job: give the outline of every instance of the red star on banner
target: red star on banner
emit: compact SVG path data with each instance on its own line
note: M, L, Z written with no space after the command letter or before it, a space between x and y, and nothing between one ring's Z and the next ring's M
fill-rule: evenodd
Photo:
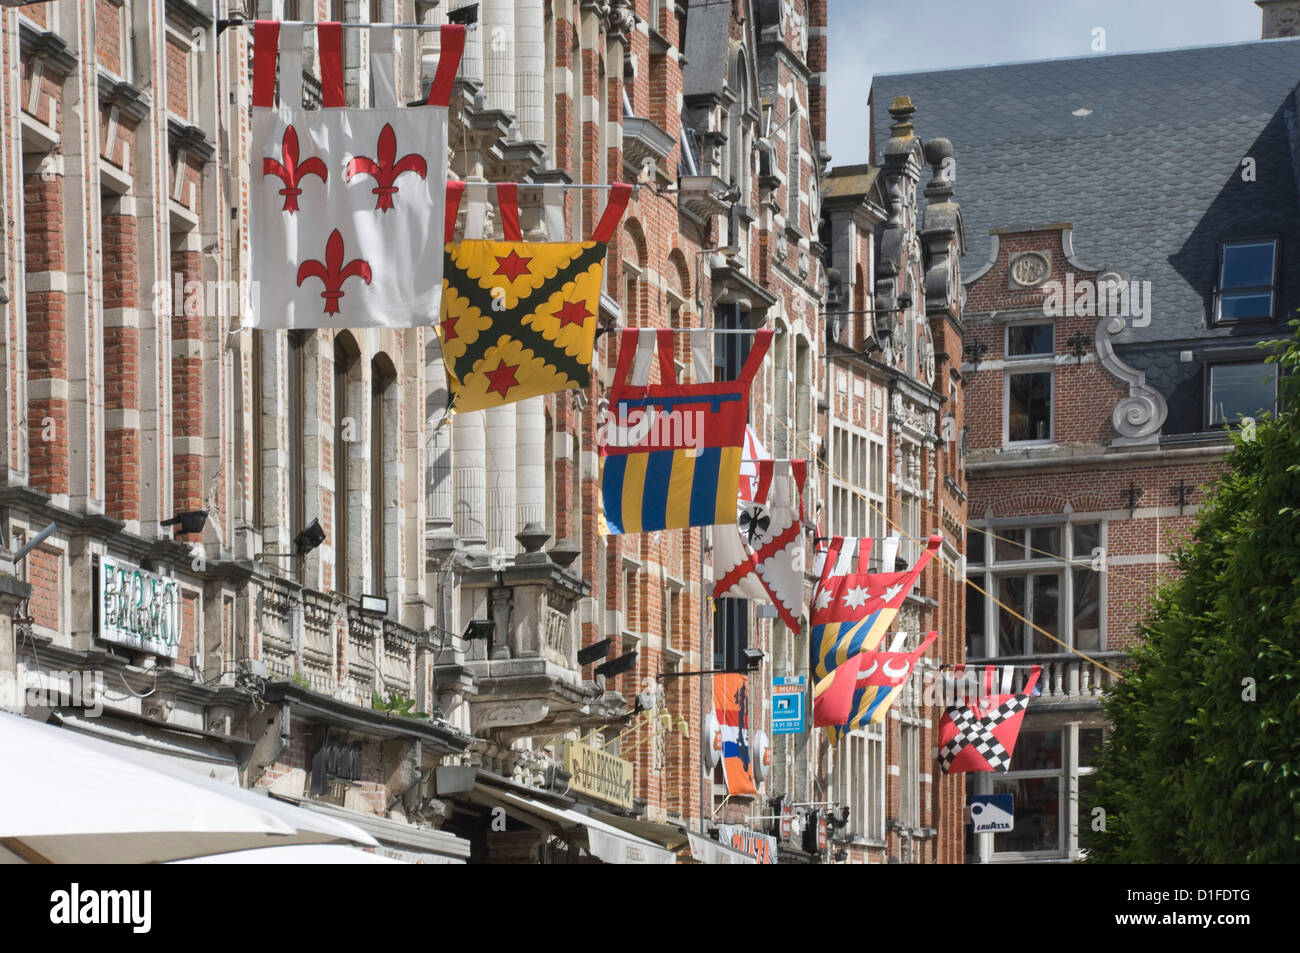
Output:
M503 360L498 363L497 368L486 375L492 383L487 389L487 393L496 392L505 398L510 388L519 384L514 374L519 365L507 365Z
M448 318L441 322L441 326L443 330L443 336L444 340L451 340L458 337L457 333L455 329L455 325L460 316L454 316Z
M560 320L562 328L570 324L582 325L591 314L582 302L572 301L566 303L554 313Z
M520 275L528 274L530 270L528 266L533 259L519 256L516 251L512 249L508 256L494 256L498 262L498 267L493 274L505 276L511 281L515 281Z

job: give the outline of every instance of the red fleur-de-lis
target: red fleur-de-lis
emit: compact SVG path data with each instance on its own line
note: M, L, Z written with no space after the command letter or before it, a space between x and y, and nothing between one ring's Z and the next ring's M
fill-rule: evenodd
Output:
M349 277L360 277L369 285L372 277L370 267L364 259L355 259L344 264L344 245L340 232L335 228L327 241L324 263L317 260L307 260L300 265L297 275L297 285L301 286L307 277L317 277L323 284L322 298L325 302L324 314L335 314L339 312L338 301L343 295L342 284Z
M286 186L278 191L285 199L282 211L294 213L298 210L298 196L303 193L299 184L306 175L317 175L323 183L327 181L328 173L327 166L316 156L299 163L299 144L296 131L291 124L285 131L282 141L282 155L284 165L274 159L263 157L263 174L269 176L273 175L282 179Z
M350 181L356 174L370 175L378 184L371 192L377 196L376 210L386 211L393 208L393 196L397 191L395 181L402 172L416 172L422 179L427 177L427 166L423 157L414 153L406 155L395 161L396 151L396 136L390 124L385 124L379 136L377 147L378 162L366 157L352 158L345 167L345 177Z

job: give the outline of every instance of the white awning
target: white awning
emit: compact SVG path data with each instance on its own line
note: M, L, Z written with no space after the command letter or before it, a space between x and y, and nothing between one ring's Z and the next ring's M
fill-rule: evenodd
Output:
M489 801L495 801L519 821L535 825L539 820L561 830L584 829L591 854L604 862L614 864L676 864L676 855L671 851L577 811L549 805L496 788L489 788L480 783L470 795Z
M449 832L416 826L380 817L349 810L334 804L305 798L290 798L278 796L287 800L291 800L301 808L347 821L368 833L382 844L377 853L402 862L429 864L464 864L470 855L470 842Z
M690 847L693 858L701 863L710 864L750 864L757 865L758 861L755 857L729 847L701 834L690 832L689 837Z
M218 741L169 730L163 724L156 728L106 716L94 718L60 711L57 716L62 726L71 730L150 752L174 765L230 785L239 786L239 762L227 746Z

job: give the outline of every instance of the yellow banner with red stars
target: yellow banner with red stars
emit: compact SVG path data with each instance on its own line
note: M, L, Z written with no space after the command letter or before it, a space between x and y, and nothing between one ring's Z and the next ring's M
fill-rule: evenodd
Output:
M607 243L594 241L565 243L477 240L446 244L441 315L438 328L451 398L450 411L456 413L503 405L542 394L588 387Z

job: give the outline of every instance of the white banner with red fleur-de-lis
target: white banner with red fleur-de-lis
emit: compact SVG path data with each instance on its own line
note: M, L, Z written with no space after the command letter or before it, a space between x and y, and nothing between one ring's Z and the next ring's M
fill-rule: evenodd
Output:
M370 30L371 87L376 108L345 108L341 24L315 24L323 106L319 110L302 108L303 24L258 21L254 26L250 253L252 286L245 323L258 328L399 327L436 324L442 287L444 205L447 174L447 106L465 42L464 26L441 26L440 58L426 104L408 108L398 106L394 82L394 29L377 23ZM277 58L279 65L279 105L275 103Z

